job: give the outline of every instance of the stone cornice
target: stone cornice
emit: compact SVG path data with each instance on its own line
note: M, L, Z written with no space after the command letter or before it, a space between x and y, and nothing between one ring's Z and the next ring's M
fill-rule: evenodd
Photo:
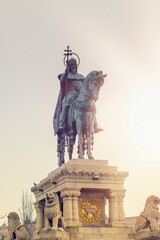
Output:
M73 170L71 171L66 169L62 169L61 171L55 172L50 173L48 177L44 179L38 184L31 188L31 192L42 191L43 193L43 189L47 187L45 186L51 186L54 184L56 187L56 183L57 184L65 178L65 179L72 180L72 179L75 180L76 179L80 181L85 179L95 181L95 182L100 180L103 181L103 180L112 182L118 181L123 182L126 177L128 176L128 172L110 171L106 172L80 171Z
M53 182L58 182L58 180L64 177L66 178L67 177L70 179L96 179L107 180L105 179L112 180L123 180L128 176L128 172L117 172L119 171L111 172L103 172L105 173L98 172L80 171L74 171L76 170L70 171L66 169L65 169L50 177L50 180L47 179L47 183L49 180L50 182L55 181Z

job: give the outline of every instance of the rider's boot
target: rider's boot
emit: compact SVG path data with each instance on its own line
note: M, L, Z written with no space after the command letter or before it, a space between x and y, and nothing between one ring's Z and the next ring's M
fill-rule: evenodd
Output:
M95 116L94 127L94 133L98 133L104 130L98 125L96 117Z
M65 123L67 111L68 107L66 106L62 108L62 111L60 115L59 122L59 131L63 131L65 128Z

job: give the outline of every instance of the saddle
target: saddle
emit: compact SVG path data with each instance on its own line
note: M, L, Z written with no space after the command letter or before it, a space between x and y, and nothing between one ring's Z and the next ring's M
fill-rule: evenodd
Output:
M73 128L74 116L73 117L74 110L77 110L78 112L83 114L84 117L85 115L85 113L89 113L96 114L96 107L94 102L92 101L88 101L80 102L76 100L74 101L73 101L69 108L68 113L67 119L67 123L68 131L69 131Z

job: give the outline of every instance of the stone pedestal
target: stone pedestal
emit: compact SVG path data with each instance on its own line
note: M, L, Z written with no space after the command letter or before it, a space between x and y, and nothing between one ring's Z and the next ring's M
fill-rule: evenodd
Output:
M46 193L56 192L59 197L61 209L66 226L66 231L70 233L69 238L71 240L75 229L81 229L81 234L87 228L92 229L92 240L94 237L93 232L94 232L93 228L101 229L102 228L111 229L117 229L124 228L124 232L128 233L123 207L123 199L125 195L124 185L124 181L128 174L127 172L121 172L116 169L118 167L108 166L108 161L102 160L73 159L50 173L48 175L45 179L41 180L40 183L32 188L32 192L34 192L36 200L35 205L37 215L36 228L36 232L38 232L41 237L41 231L44 226L44 210ZM109 219L107 226L105 222L105 207L106 201L109 212ZM128 239L126 234L122 239ZM120 239L117 234L115 239ZM81 239L76 235L75 239ZM35 239L39 239L36 236Z
M146 230L142 230L140 231L135 234L135 238L138 240L160 240L160 231L154 231Z

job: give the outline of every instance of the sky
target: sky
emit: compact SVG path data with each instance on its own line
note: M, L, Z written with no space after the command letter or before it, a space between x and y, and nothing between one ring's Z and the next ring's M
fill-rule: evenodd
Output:
M12 211L18 211L21 205L21 198L23 190L30 190L34 182L38 183L50 172L57 168L56 137L53 132L52 121L60 86L57 76L65 70L63 63L64 50L69 45L73 52L79 55L81 62L77 71L86 76L91 70L101 70L108 75L100 91L99 98L96 104L98 122L104 131L96 135L93 155L96 160L108 160L109 166L117 166L119 171L126 171L130 174L125 180L126 195L124 201L125 216L138 216L143 209L147 197L151 195L160 196L160 110L159 106L160 100L160 13L160 0L80 0L0 0L0 120L0 157L1 161L0 168L0 189L1 193L0 206L0 217ZM0 220L0 224L8 220L4 219ZM76 150L73 157L77 158Z

